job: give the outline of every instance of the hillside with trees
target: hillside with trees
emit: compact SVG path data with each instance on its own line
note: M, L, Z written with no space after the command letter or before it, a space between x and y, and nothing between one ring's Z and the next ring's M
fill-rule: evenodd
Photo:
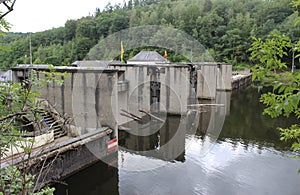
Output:
M220 61L229 62L235 65L249 63L249 54L248 50L252 42L251 36L266 38L272 31L276 30L290 37L292 43L300 38L300 27L294 25L299 13L291 4L291 0L253 0L249 1L243 0L128 0L122 5L114 5L108 4L103 11L96 7L94 16L89 16L76 20L68 20L63 27L56 28L31 34L33 63L38 64L68 65L77 60L82 60L93 46L108 36L123 29L145 25L161 25L175 28L184 31L200 42L210 53L214 57L215 61ZM1 44L5 49L0 51L0 69L5 70L18 64L30 63L29 34L19 33L8 33L2 40ZM125 51L125 59L127 59L135 54L137 50ZM176 54L169 50L168 56L171 61L177 61ZM288 64L291 60L291 54L286 59ZM160 49L161 55L164 49Z

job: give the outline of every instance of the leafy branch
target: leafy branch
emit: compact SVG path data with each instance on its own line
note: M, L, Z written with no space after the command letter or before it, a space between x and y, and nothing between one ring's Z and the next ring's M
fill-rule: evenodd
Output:
M35 176L31 174L30 166L32 159L31 155L35 141L35 137L25 138L23 134L28 134L28 129L30 129L33 124L39 124L42 119L41 114L43 112L47 112L46 105L37 99L41 96L38 90L39 87L43 87L50 83L63 84L61 77L67 77L67 73L56 73L54 68L50 66L49 71L41 72L37 72L33 70L30 70L30 78L21 83L0 83L0 161L1 164L2 159L12 158L14 157L6 153L13 147L20 151L21 162L21 166L10 166L0 170L1 175L0 180L0 194L27 194L34 191L33 190L37 184L35 184ZM54 189L48 188L39 192L38 194L52 194ZM39 74L44 74L45 76L41 78L37 76ZM35 130L32 135L36 135Z
M298 51L300 45L300 41L297 42L296 46L293 46L288 36L280 35L277 31L273 31L265 40L253 37L254 42L253 42L249 51L251 52L251 59L257 64L252 68L253 74L253 80L258 80L263 84L273 88L272 92L264 93L259 100L266 106L263 113L275 118L281 116L288 117L293 114L299 119L300 117L300 72L291 73L285 69L288 68L282 59L287 56L289 51ZM296 152L296 156L300 159L300 128L299 124L295 124L288 128L278 128L281 134L281 140L285 141L292 140L293 142L291 149ZM297 0L297 5L300 5L300 0ZM300 57L298 54L296 58Z

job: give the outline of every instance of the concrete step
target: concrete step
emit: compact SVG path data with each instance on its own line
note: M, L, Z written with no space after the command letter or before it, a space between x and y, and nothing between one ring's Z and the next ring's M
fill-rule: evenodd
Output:
M54 122L56 121L52 118L49 118L49 119L44 118L44 121Z
M61 127L55 127L57 128L52 128L52 129L54 132L59 131L63 130L62 129Z
M49 124L52 124L56 122L55 120L47 120L45 121Z
M55 120L51 114L52 113L41 113L41 115L43 118L43 119L48 126L52 128L50 129L54 131L54 137L55 139L63 136L66 135L66 131L65 133L62 129L62 124L60 124Z
M62 131L62 128L61 130L57 131L54 132L54 137L55 139L63 136L67 134L66 132Z

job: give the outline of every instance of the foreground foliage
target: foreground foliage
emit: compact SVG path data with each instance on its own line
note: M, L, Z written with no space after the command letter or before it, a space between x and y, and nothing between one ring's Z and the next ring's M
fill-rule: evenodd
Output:
M23 194L48 195L53 194L54 188L47 187L39 191L36 176L40 176L44 167L40 170L40 173L36 175L32 175L31 164L32 158L31 154L33 150L33 145L35 141L36 130L41 130L37 126L42 120L40 113L45 110L45 107L37 101L40 96L36 89L39 87L43 87L50 83L55 83L62 84L61 80L56 77L60 78L68 75L64 73L56 73L53 67L49 66L50 71L41 73L45 75L45 78L41 79L37 76L37 72L28 70L28 74L24 74L24 81L18 83L4 82L0 82L0 195L13 194ZM9 23L4 18L0 18L0 33L1 41L3 41L7 38L3 30L9 31L10 27ZM14 163L15 157L11 155L10 150L13 148L17 149L17 157L20 161L18 163ZM0 46L0 52L9 51L9 48L2 44Z
M34 70L29 71L29 78L22 82L14 83L0 83L0 164L2 158L4 162L12 162L15 157L7 153L12 147L23 149L18 157L21 161L16 165L4 167L0 167L0 194L26 194L35 192L37 189L36 176L31 174L31 163L33 159L32 155L36 132L34 126L42 122L41 112L45 112L47 111L44 105L39 103L38 99L41 95L35 90L39 87L44 87L48 84L54 82L61 85L62 81L58 79L67 74L54 72L53 67L49 67L51 72L43 72L46 77L42 79L37 77L37 72L33 71ZM37 194L53 194L53 189L49 188L45 188ZM28 132L32 135L28 139Z
M283 60L288 54L289 50L298 53L300 52L300 40L293 44L290 38L277 32L273 32L264 40L255 37L250 49L251 53L251 57L256 63L252 70L253 70L253 80L257 79L260 81L268 81L266 83L273 88L273 91L262 95L260 101L267 106L266 107L263 113L275 118L281 116L289 117L290 115L294 115L300 120L300 72L296 72L292 73L288 68L286 64ZM282 128L278 128L281 133L281 140L286 141L293 141L292 150L295 151L295 157L300 159L300 124L295 124L286 129ZM296 7L300 4L300 0L294 1ZM299 58L298 54L295 58Z

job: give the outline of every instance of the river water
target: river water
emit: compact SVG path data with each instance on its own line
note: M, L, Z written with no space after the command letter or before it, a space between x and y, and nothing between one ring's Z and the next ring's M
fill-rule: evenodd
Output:
M126 195L139 194L214 194L220 195L246 194L296 194L300 194L300 174L297 173L300 168L300 161L291 157L292 153L289 149L290 145L279 140L280 135L276 127L287 127L297 121L292 117L288 118L271 119L267 116L262 115L263 106L259 102L259 92L253 88L249 88L236 93L230 94L226 93L223 97L227 97L227 108L211 108L196 117L192 112L189 117L169 116L164 124L127 124L131 130L119 132L118 168L112 167L100 161L94 165L83 170L62 181L64 185L56 185L56 194L122 194ZM148 131L142 135L138 131ZM152 129L159 129L157 132Z

